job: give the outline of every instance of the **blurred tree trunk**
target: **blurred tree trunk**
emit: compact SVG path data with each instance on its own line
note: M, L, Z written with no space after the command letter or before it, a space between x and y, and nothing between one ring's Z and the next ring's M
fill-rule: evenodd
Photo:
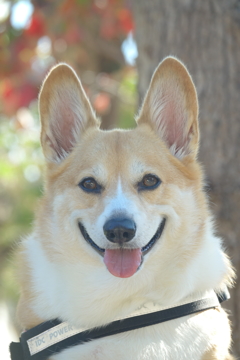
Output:
M240 2L236 0L205 0L201 1L189 0L132 0L132 5L136 26L136 39L138 46L139 56L137 64L139 72L139 87L140 103L143 98L153 72L159 61L168 55L174 55L184 62L192 75L198 91L200 108L201 148L199 156L205 167L212 203L212 208L218 223L218 232L224 239L229 254L238 273L240 272L240 137ZM231 293L232 298L225 306L231 310L232 314L230 318L233 324L234 351L240 357L240 282L239 279Z

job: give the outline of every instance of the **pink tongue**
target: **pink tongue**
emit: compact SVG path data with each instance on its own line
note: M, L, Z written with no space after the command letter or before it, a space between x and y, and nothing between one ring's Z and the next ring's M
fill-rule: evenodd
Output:
M140 248L138 249L130 249L132 250L124 249L120 249L114 250L106 249L105 251L104 258L104 262L107 267L107 268L111 274L117 277L126 278L131 276L136 272L140 265L142 260L142 253Z

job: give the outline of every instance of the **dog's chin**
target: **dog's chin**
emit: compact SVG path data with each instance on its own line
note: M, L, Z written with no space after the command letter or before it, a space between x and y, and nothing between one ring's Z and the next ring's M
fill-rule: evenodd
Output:
M165 226L166 220L164 217L154 235L146 245L141 248L141 252L143 256L147 254L150 251L161 236ZM83 237L90 246L98 253L102 256L104 256L105 252L106 249L104 248L99 247L92 239L89 235L86 229L81 222L78 223L80 230ZM128 249L126 246L126 249L130 250L134 250L129 245ZM119 249L122 248L119 245Z

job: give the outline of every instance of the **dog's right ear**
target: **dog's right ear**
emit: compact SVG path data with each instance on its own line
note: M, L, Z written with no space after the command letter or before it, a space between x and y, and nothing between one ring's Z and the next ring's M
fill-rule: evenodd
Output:
M39 98L39 108L42 126L41 141L44 155L48 161L59 162L65 158L69 154L82 133L89 127L98 127L98 122L88 99L76 74L71 67L65 64L59 64L51 70L43 83Z

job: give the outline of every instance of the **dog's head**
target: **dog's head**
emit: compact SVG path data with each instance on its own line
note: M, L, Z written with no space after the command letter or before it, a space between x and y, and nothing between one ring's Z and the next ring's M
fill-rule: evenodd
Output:
M196 159L199 141L198 120L198 105L196 93L191 77L182 63L169 56L156 69L137 120L137 128L130 130L103 131L99 129L99 123L77 76L69 66L60 64L51 71L44 82L40 95L40 112L42 124L41 140L44 154L47 160L46 190L38 220L38 228L46 251L53 261L81 264L78 276L88 276L94 270L95 280L99 274L106 279L127 278L136 278L145 274L145 285L159 287L163 293L171 290L173 295L180 282L191 290L194 276L200 278L199 271L204 271L203 282L212 282L212 275L207 273L211 263L208 259L216 242L206 245L205 241L210 225L206 220L209 216L205 198L202 189L202 171ZM200 263L205 256L205 271ZM224 270L218 271L218 276L223 276Z

